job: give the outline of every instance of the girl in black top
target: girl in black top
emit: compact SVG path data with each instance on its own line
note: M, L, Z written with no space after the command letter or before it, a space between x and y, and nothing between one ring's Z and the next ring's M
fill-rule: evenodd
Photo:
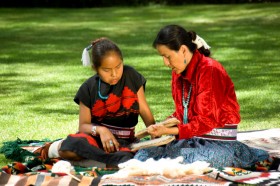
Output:
M146 79L132 67L123 64L123 59L121 51L115 43L106 38L101 38L92 42L90 47L92 50L92 67L97 73L82 84L73 100L80 106L79 117L79 132L76 134L70 134L66 139L62 141L59 151L59 156L64 159L73 160L89 159L112 165L117 165L132 158L134 154L127 147L135 140L134 135L134 131L138 121L139 114L147 127L156 122L147 103L144 92Z

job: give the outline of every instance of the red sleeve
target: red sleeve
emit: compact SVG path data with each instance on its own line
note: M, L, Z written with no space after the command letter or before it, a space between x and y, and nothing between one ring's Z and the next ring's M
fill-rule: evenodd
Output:
M234 89L234 86L231 80L221 65L211 63L211 65L204 66L198 70L195 83L193 86L189 108L188 121L190 122L186 124L178 124L179 132L178 139L185 139L190 138L194 136L200 136L209 132L213 129L218 127L222 127L226 124L237 124L240 122L239 109Z

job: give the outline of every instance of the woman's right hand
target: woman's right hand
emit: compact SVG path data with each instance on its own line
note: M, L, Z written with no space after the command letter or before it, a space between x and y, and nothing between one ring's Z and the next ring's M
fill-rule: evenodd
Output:
M152 124L154 125L149 125L151 126L147 127L147 132L153 137L151 138L161 137L164 133L165 135L166 127L164 125L160 124Z
M108 153L115 152L115 151L119 151L119 146L120 146L114 135L112 134L110 130L105 127L101 126L98 126L96 130L96 131L100 138L103 146L104 151Z

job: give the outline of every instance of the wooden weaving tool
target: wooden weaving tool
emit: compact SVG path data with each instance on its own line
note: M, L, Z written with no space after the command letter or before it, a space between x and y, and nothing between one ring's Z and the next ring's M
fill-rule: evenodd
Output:
M159 138L151 139L152 140L141 141L137 143L133 143L130 148L131 148L132 151L136 151L142 148L145 148L155 146L159 146L167 144L174 140L175 140L175 136L171 135L166 135ZM180 121L176 118L169 118L165 120L155 124L158 125L163 125L167 127L172 127L180 123ZM140 139L144 137L149 135L147 131L147 128L144 129L136 133L135 136L136 138Z
M161 122L157 123L155 124L157 125L161 125L159 124L163 125L167 127L171 127L176 125L180 123L180 121L176 118L169 118ZM141 130L135 134L135 137L139 139L140 139L148 135L149 135L147 131L147 128L146 128L142 130Z
M159 146L167 144L174 140L175 140L175 136L171 135L165 135L167 136L162 136L162 137L149 140L145 141L142 141L137 143L133 143L131 146L131 151L136 151L143 148L146 148L154 146Z

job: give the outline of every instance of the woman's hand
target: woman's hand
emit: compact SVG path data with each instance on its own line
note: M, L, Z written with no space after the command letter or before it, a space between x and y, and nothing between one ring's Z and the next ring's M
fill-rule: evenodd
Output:
M98 126L97 129L97 133L99 136L101 140L103 147L104 151L108 153L112 152L119 151L119 146L120 146L118 142L114 136L109 129L105 128L107 127Z
M160 124L153 124L155 125L151 125L147 128L147 132L153 137L151 138L160 137L165 134L166 134L167 129L164 125Z

